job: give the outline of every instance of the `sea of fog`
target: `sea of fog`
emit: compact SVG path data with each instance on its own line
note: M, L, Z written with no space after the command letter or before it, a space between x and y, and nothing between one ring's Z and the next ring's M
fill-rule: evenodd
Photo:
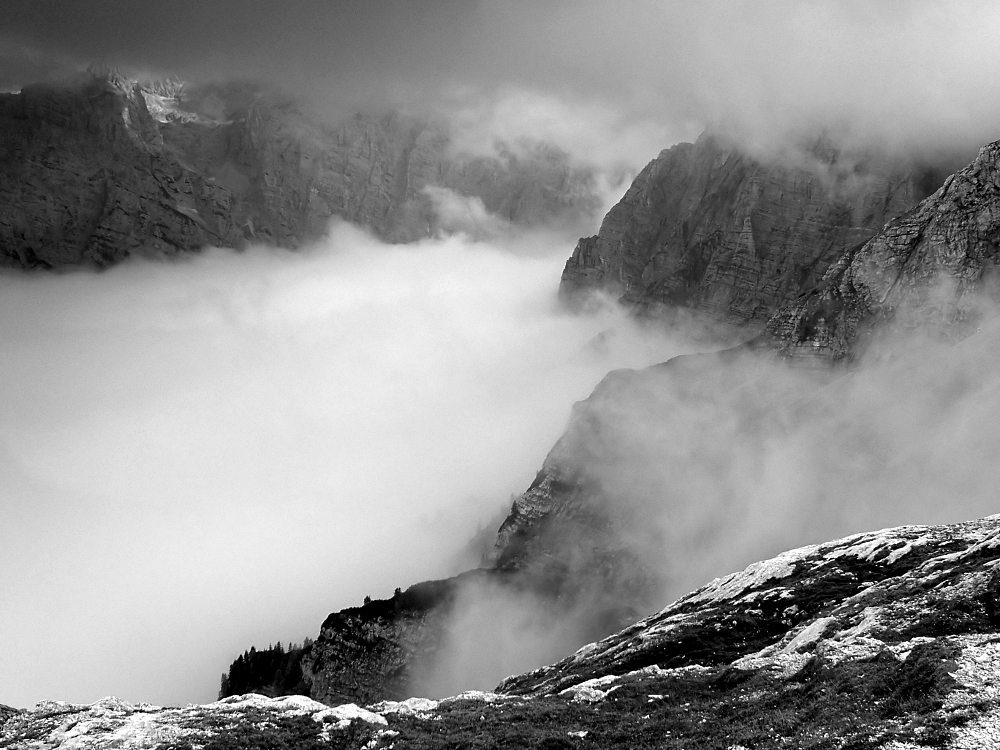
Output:
M259 247L240 252L213 250L176 262L132 261L103 272L0 276L0 505L0 565L4 578L0 641L12 645L0 655L0 694L5 703L27 707L42 698L86 702L108 695L163 704L210 701L216 697L219 675L245 648L315 636L327 613L475 563L462 549L477 532L498 521L513 495L524 491L566 423L572 403L585 397L610 368L648 366L686 349L683 343L642 330L611 308L584 317L567 314L556 305L557 279L574 240L549 233L506 233L481 242L459 233L406 246L387 246L355 227L341 223L323 241L295 253Z

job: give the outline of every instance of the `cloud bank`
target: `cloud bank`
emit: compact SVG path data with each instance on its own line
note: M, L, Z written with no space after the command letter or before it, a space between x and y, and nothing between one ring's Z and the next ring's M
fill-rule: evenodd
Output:
M567 242L542 234L478 242L459 234L406 246L386 246L350 225L340 225L319 245L295 253L255 248L242 253L211 251L178 263L133 262L102 273L0 277L0 501L0 566L5 572L0 638L13 646L0 656L0 701L21 706L46 698L88 702L104 695L163 703L213 700L214 678L248 645L309 637L329 612L425 579L448 575L463 544L531 479L540 458L561 431L572 402L585 396L609 367L651 363L680 350L664 337L649 337L613 312L591 320L567 316L555 307L555 289ZM610 348L593 349L590 339L607 328L618 332Z

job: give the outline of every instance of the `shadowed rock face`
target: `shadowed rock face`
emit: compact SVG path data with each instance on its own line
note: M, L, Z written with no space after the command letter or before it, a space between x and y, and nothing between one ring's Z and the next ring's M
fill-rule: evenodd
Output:
M854 360L884 329L922 331L958 339L975 326L982 301L996 298L997 267L1000 262L1000 141L985 146L971 165L949 177L935 193L895 221L866 243L845 253L830 267L816 288L781 308L767 323L765 339L785 357L826 361Z
M518 226L581 221L599 205L591 172L572 166L566 154L541 143L502 151L493 159L452 154L446 127L393 114L380 117L357 116L333 128L311 120L289 99L248 86L217 86L186 90L180 84L145 87L115 74L86 76L66 84L28 86L21 93L0 95L0 264L25 268L85 264L108 265L133 255L166 255L194 251L206 245L240 247L254 241L290 248L322 235L332 217L365 225L387 241L404 242L432 235L442 224L441 200L452 195L478 199L486 210Z
M521 567L575 563L583 571L593 571L600 556L621 549L656 549L654 514L642 512L652 503L687 515L689 529L711 529L718 522L697 523L699 508L712 505L690 488L691 496L679 495L663 473L644 469L669 460L674 473L684 474L683 451L674 446L687 442L697 447L700 472L712 461L714 448L678 431L676 402L695 408L699 399L730 404L755 435L768 416L754 413L753 403L767 404L768 399L752 387L741 402L741 387L754 381L754 357L746 356L752 349L762 354L774 353L794 361L841 361L856 357L879 336L908 329L947 338L962 338L975 326L983 292L995 292L996 267L1000 259L1000 142L986 146L971 165L948 178L939 190L891 222L867 242L844 251L814 288L779 309L769 320L764 332L746 345L713 355L684 356L645 370L610 373L587 400L576 406L566 431L546 459L532 487L517 499L497 538L502 558L515 552ZM655 590L669 573L669 565L657 565L656 556L635 557L629 578L648 581L646 591ZM593 583L636 603L645 601L613 575ZM590 555L569 548L579 539L593 540ZM727 445L718 446L718 467L726 466ZM675 546L683 540L668 537L660 546ZM653 477L658 484L645 486L642 477ZM673 483L685 488L682 475Z
M66 88L32 86L15 95L0 95L0 263L20 267L55 267L84 263L107 265L139 251L167 253L192 250L206 244L235 246L244 239L231 193L188 166L167 148L138 86L121 79L92 77Z
M455 578L418 583L390 599L369 601L363 606L330 614L322 626L318 637L307 650L301 661L303 675L311 697L331 705L349 701L372 703L380 700L405 698L411 695L411 677L414 672L426 666L439 648L446 620L460 586L472 579L491 575L489 571L470 571Z
M671 389L687 402L737 386L752 365L746 351L773 352L798 362L807 357L836 362L857 357L881 335L911 331L960 340L975 326L983 299L995 291L996 266L1000 260L1000 142L985 146L972 164L947 179L939 190L888 224L870 240L841 254L814 288L779 309L768 321L765 332L750 344L712 356L682 357L644 371L613 373L575 411L567 431L549 455L534 486L518 499L500 534L501 542L546 527L556 540L574 528L569 520L588 514L595 530L622 523L620 501L647 494L669 497L671 487L602 486L601 465L616 467L609 475L629 477L628 462L654 461L667 442L684 438L669 432L670 414L646 413L645 423L664 424L667 437L647 449L648 433L638 437L628 432L628 414L657 409L656 393ZM718 582L557 665L505 683L502 689L518 691L556 690L587 677L637 669L654 664L675 667L726 663L795 637L804 628L844 630L846 640L874 634L888 642L925 634L953 616L950 632L994 632L999 624L991 560L996 550L997 518L949 527L901 529L804 549ZM955 630L967 619L968 630Z
M602 291L646 311L676 307L692 308L715 320L738 324L761 323L780 306L815 286L831 263L849 249L866 241L888 221L909 209L937 185L933 174L877 154L853 157L821 140L802 151L756 159L706 133L694 144L680 144L664 151L641 172L621 201L606 215L598 235L581 239L563 271L560 292L564 300L579 301L592 291Z
M545 459L531 486L513 502L510 513L497 532L495 567L531 581L559 580L563 589L574 588L587 606L577 614L582 619L603 619L601 628L610 633L656 605L663 591L665 576L657 563L665 562L650 553L671 543L648 503L662 500L667 488L639 484L644 462L665 460L657 451L663 446L653 435L634 431L637 421L670 423L671 405L654 395L668 389L689 399L710 398L743 376L725 369L725 359L715 355L691 355L639 371L625 370L609 372L587 399L574 405L567 428Z

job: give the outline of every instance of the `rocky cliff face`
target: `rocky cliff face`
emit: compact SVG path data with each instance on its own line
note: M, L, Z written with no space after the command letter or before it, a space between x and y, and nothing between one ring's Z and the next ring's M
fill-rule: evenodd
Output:
M606 215L598 235L581 239L565 267L559 291L565 300L579 301L592 291L602 291L644 310L683 307L697 311L712 319L738 324L763 323L777 308L815 286L828 268L844 252L863 243L891 219L907 211L939 184L932 170L920 169L880 155L852 156L821 139L803 150L761 158L753 157L706 133L694 144L680 144L664 151L641 172L620 202Z
M145 86L113 74L87 76L65 84L28 86L21 93L0 95L0 263L17 267L57 267L83 263L107 265L133 255L165 255L193 251L206 245L240 247L254 240L290 248L321 236L333 216L364 225L388 241L403 242L431 235L442 227L441 201L454 197L480 200L486 210L517 225L578 221L597 207L593 175L572 165L565 153L540 144L486 159L453 153L446 127L394 114L377 117L358 116L334 128L313 121L284 96L246 86L213 86L187 90L180 84Z
M412 677L414 673L429 666L440 646L446 623L459 588L473 579L491 575L490 571L472 571L450 579L419 583L387 600L368 601L364 606L332 613L322 625L319 636L301 659L303 677L311 697L329 704L351 701L373 703L382 700L398 700L412 695Z
M507 679L492 693L467 693L439 701L418 698L360 706L350 703L330 707L305 697L234 696L208 705L165 708L107 698L87 706L45 701L31 710L0 713L0 745L13 748L157 748L161 750L238 747L445 748L483 745L492 747L751 748L808 747L901 750L928 746L961 750L994 747L1000 732L1000 516L955 525L898 527L793 550L709 583L653 615L550 666Z
M983 305L996 300L996 272L1000 257L1000 141L985 146L971 165L949 177L935 193L889 225L868 242L841 255L814 288L779 310L767 323L766 338L782 355L797 359L818 358L826 362L857 358L880 332L890 328L896 333L907 329L960 338L975 327Z
M191 250L207 244L234 246L241 242L244 234L232 209L232 194L185 164L166 147L138 86L124 79L90 77L69 87L32 86L15 95L0 95L0 259L4 264L22 267L56 267L81 263L110 264L141 250L167 253Z

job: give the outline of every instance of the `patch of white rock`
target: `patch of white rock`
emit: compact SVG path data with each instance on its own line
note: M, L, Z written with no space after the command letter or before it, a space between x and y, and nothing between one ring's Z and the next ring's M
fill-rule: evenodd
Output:
M404 713L427 719L442 702L473 700L490 703L511 698L493 693L471 691L440 701L423 698L411 698L404 701L386 701L367 707L350 704L331 707L304 696L268 697L256 694L231 696L209 704L182 707L160 707L144 703L134 704L112 697L105 698L90 704L75 704L52 701L41 702L32 709L14 716L0 728L0 747L16 750L98 750L104 748L127 750L148 750L166 742L174 742L202 732L201 719L225 718L237 723L244 714L264 712L275 718L286 716L306 716L323 725L322 734L328 738L332 731L345 728L356 720L380 727L379 736L395 736L387 726L386 715Z

